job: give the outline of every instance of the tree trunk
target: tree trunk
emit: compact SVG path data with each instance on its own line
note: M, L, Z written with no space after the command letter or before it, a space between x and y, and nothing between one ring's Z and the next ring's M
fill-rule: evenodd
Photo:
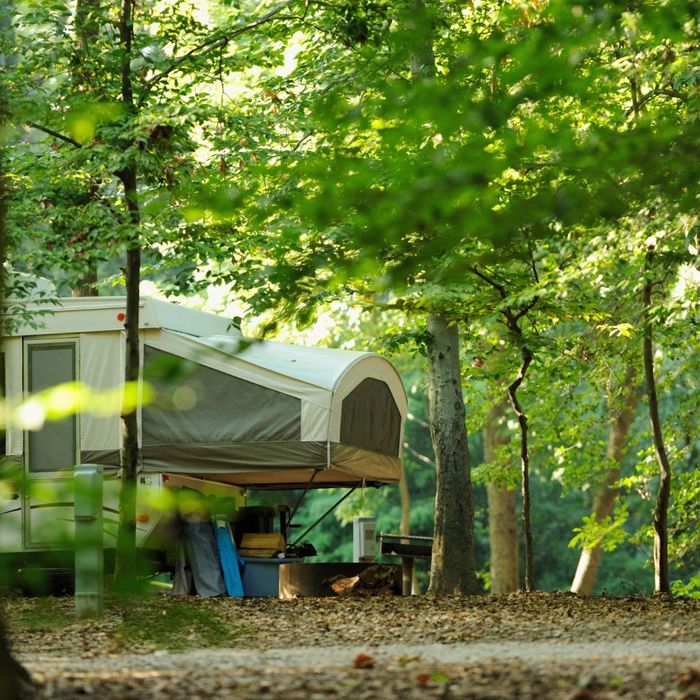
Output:
M429 593L438 595L455 593L472 594L480 591L475 569L472 490L464 404L461 387L458 328L450 324L445 316L431 314L428 318L429 343L430 417L430 428L436 461L436 491L433 544Z
M137 411L121 414L122 428L122 447L120 465L120 475L121 479L119 503L119 522L115 568L115 575L121 585L127 587L134 583L136 572L135 536L136 532L136 499L138 456L138 446ZM126 343L125 382L138 382L140 365L138 328L139 322L139 297L140 251L137 247L127 252L126 280L127 285L126 330Z
M0 616L0 698L12 700L21 696L22 689L31 686L31 679L25 668L12 656L2 621ZM8 241L6 228L8 199L7 194L7 180L5 176L5 154L4 147L0 146L0 306L4 300L6 276L4 265L6 258ZM12 27L11 20L11 4L4 0L0 0L0 31L10 32ZM0 92L0 129L4 128L8 119L8 109L3 96ZM0 342L4 330L0 320Z
M522 507L522 522L525 545L525 590L531 592L535 590L533 537L532 539L529 478L528 420L517 398L517 392L533 359L533 355L527 346L523 345L521 349L522 362L518 377L508 386L508 394L514 411L518 419L520 434L521 485Z
M96 42L99 36L99 26L101 15L101 0L77 0L75 12L75 35L78 43L72 61L72 77L76 85L87 94L90 88L86 78L86 71L83 64L90 47ZM77 297L89 297L98 296L98 290L96 285L98 278L97 263L89 259L89 254L85 261L86 269L85 273L79 281L72 289L72 296Z
M508 386L507 390L511 405L518 419L520 438L521 481L523 534L525 543L525 590L530 592L535 590L534 564L534 554L531 524L531 513L529 479L528 419L518 400L517 393L534 358L533 354L526 342L520 321L539 302L536 296L529 304L517 311L506 307L502 311L506 325L514 340L520 348L521 362L519 373L513 382ZM474 266L472 271L496 290L503 301L507 302L508 294L506 287ZM536 282L540 282L532 259L532 269Z
M653 547L655 593L671 595L668 562L668 510L671 486L671 466L666 452L659 411L653 357L653 323L651 319L652 293L653 282L652 275L653 251L649 250L646 255L645 264L646 281L643 291L643 319L644 325L643 348L643 359L647 400L654 447L659 470L659 483L653 520L654 534L654 549Z
M71 291L73 297L94 297L100 295L96 286L98 276L93 264L91 263L87 263L90 267L83 276L78 285L73 287Z
M494 482L487 484L490 556L490 591L495 594L510 593L519 590L519 542L517 528L516 501L516 491ZM495 404L489 409L483 431L484 449L484 458L486 462L493 462L498 447L507 443L509 439L498 428L497 422L504 417L507 405L505 400Z
M400 533L403 535L410 535L410 511L411 507L410 498L410 494L404 465L402 463L401 468L401 477L399 483L399 489L401 509ZM415 567L412 567L411 594L416 595L420 593L420 588L416 574Z
M626 374L626 385L623 390L622 406L614 411L610 426L606 453L607 459L615 461L615 466L608 471L602 484L595 495L593 505L593 514L597 522L601 522L612 513L618 493L616 485L620 475L621 466L636 405L639 397L634 381L636 372L630 367ZM584 548L581 553L576 572L571 587L571 591L583 595L591 595L595 584L602 554L602 547L599 545L592 548Z
M125 326L126 339L125 382L135 382L139 381L140 359L139 349L140 255L140 215L137 188L138 180L135 163L131 162L118 174L124 189L124 203L128 213L131 232L127 245L125 276L127 297ZM136 569L135 546L135 520L138 456L139 452L136 411L121 415L123 436L120 466L121 483L119 505L119 523L115 571L120 587L128 587L135 582ZM122 100L133 114L134 108L130 63L133 25L133 0L122 0L120 23L120 43L122 54Z

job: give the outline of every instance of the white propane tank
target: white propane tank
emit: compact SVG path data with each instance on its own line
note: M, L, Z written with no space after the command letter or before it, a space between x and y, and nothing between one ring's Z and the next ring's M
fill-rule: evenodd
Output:
M375 561L375 519L371 517L363 517L357 516L353 518L353 562L371 562Z

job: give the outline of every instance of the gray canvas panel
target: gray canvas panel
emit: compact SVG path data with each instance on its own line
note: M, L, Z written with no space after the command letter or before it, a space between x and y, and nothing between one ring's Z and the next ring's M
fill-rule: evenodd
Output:
M389 455L398 456L400 452L401 416L390 390L385 382L372 378L366 378L343 400L340 433L340 442L345 445L349 445Z
M398 483L400 476L400 460L395 457L340 444L331 444L331 467L326 469L327 445L322 442L274 444L274 453L270 449L271 445L236 445L226 446L231 449L227 460L219 446L213 446L216 450L206 459L207 446L193 445L184 453L181 445L170 446L162 451L161 456L169 455L171 459L162 460L147 455L144 462L144 472L168 472L194 475L211 480L245 487L272 488L304 488L315 471L319 470L311 488L324 488L329 486L392 483ZM83 462L114 465L118 464L118 451L83 452Z
M364 479L367 481L387 483L398 483L401 475L401 461L399 457L362 449L342 444L331 444L331 461L333 467L347 474L349 478L354 478L360 482Z
M144 407L142 413L143 446L183 443L219 443L285 441L301 440L301 401L297 398L184 359L163 351L145 346L144 376L156 389L159 397L156 403Z
M143 446L140 456L144 471L175 471L181 473L199 474L206 471L217 470L234 472L242 470L260 469L264 470L303 467L321 468L326 466L327 456L326 442L269 442L265 443L194 444L170 444ZM108 465L119 465L119 450L105 450L103 451L84 451L81 455L82 462Z
M96 464L106 466L119 467L120 463L120 454L119 450L83 450L80 454L80 460L82 464Z

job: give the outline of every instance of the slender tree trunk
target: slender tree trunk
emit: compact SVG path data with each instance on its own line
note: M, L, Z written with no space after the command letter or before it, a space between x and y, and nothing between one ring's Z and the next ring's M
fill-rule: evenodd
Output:
M532 538L529 476L528 421L517 396L517 392L525 377L534 357L526 342L520 321L538 302L537 296L529 304L517 311L507 307L502 310L506 326L512 335L512 339L520 346L521 364L519 372L514 381L508 386L507 391L512 407L518 419L520 435L521 490L522 500L522 522L525 547L525 590L530 592L535 590L533 537ZM493 287L504 302L508 300L508 292L504 285L474 266L472 270L478 277ZM531 262L535 281L539 282L534 259Z
M436 461L436 491L433 548L429 594L472 594L480 591L475 569L472 491L464 405L461 388L458 328L441 315L430 315L428 319L430 383L430 427Z
M645 264L646 281L643 291L643 317L644 325L643 348L643 361L648 409L656 457L659 468L659 483L653 520L654 534L654 546L653 553L655 594L670 594L670 586L668 560L668 511L671 487L671 466L666 452L660 419L654 367L653 348L653 323L651 319L652 293L653 282L652 275L653 251L649 250L646 255Z
M517 527L516 500L516 491L497 483L492 482L487 484L490 556L490 591L495 594L509 593L519 590L519 543ZM485 462L492 462L495 458L497 449L508 442L508 437L498 430L498 423L505 415L507 403L504 399L489 409L483 431Z
M132 160L119 174L124 190L124 203L128 213L131 232L127 245L126 262L126 347L125 382L135 382L139 380L140 361L139 346L140 258L140 216L137 187L138 180L136 167ZM119 511L120 510L115 574L122 587L134 582L136 571L135 544L135 516L138 458L139 447L138 443L137 412L132 412L121 415L123 438L120 469L121 482ZM120 44L122 55L122 100L133 114L134 106L130 64L134 6L132 0L122 0L120 23Z
M626 385L623 390L622 406L614 411L610 426L606 454L607 458L616 464L608 471L602 484L596 493L593 504L593 514L597 522L601 522L612 513L618 494L617 484L636 405L639 397L634 381L636 373L631 366L626 373ZM602 547L599 545L592 548L583 548L570 591L583 595L591 595L595 584L602 554Z
M87 94L91 87L87 81L86 75L89 74L89 69L84 65L89 54L89 49L93 47L99 36L99 24L101 16L102 4L101 0L77 0L76 4L74 25L77 44L72 63L72 77L79 90L85 90ZM97 282L98 278L97 262L90 260L89 253L85 258L85 272L80 280L72 289L72 296L77 297L89 297L98 296Z
M31 679L25 668L13 657L0 614L0 698L14 700L21 697L22 690L31 687ZM7 181L5 174L6 158L4 146L0 143L0 307L4 301L6 288L6 275L4 265L7 256L8 236L6 225L7 221L8 194ZM12 4L6 0L0 0L0 30L8 35L12 30L11 14ZM8 120L8 109L5 98L0 85L0 129L4 128ZM0 343L4 331L0 319ZM5 64L9 63L9 57L4 55Z
M533 359L533 355L527 346L523 345L521 349L522 363L517 377L508 387L508 394L514 411L518 419L520 434L521 486L522 506L522 523L525 546L525 590L531 592L535 590L534 560L533 540L532 536L529 473L528 421L517 396L517 391L525 377L528 369Z

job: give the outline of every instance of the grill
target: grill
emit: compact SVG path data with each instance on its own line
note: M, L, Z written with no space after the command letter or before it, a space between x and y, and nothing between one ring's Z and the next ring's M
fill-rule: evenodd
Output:
M380 532L377 536L381 555L401 557L402 561L402 595L411 595L414 560L416 558L431 559L433 537L413 535L404 535L397 533L388 533Z

